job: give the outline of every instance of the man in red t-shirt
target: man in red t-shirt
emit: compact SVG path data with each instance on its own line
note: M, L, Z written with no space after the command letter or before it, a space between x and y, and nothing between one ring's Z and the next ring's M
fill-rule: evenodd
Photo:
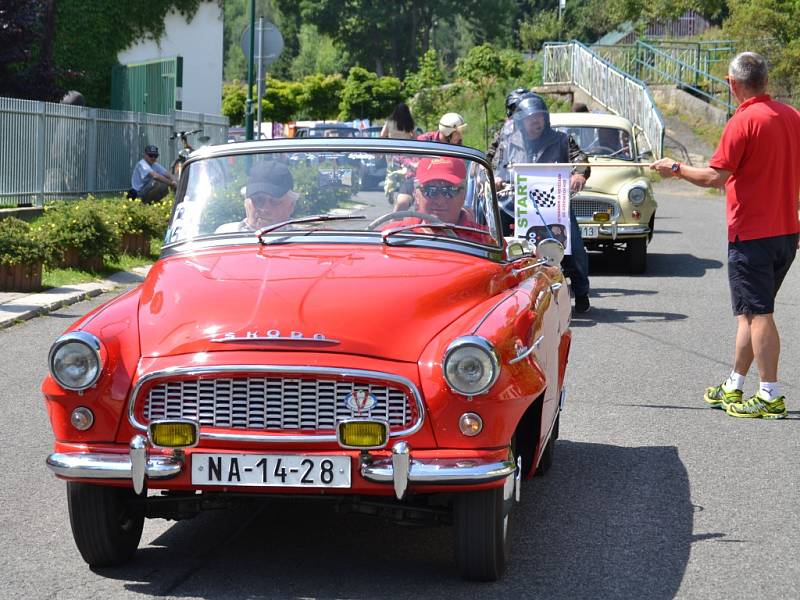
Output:
M729 415L739 417L784 418L786 410L777 375L780 349L780 338L773 317L775 297L797 251L800 228L798 205L800 194L800 112L789 106L772 100L766 93L767 69L765 60L758 54L744 51L731 61L726 79L739 106L725 128L718 146L707 167L690 167L665 157L650 166L664 177L679 177L701 187L726 187L728 233L728 272L733 308L737 323L734 364L731 374L722 384L707 388L704 398L709 405L726 409ZM742 392L744 379L755 357L761 381L757 393L745 400Z

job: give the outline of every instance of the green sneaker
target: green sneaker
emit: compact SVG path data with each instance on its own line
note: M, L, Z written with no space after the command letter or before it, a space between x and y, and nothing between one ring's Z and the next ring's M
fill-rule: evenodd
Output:
M741 390L724 391L723 384L720 385L707 388L704 397L705 402L709 404L712 407L724 409L732 403L737 403L742 401L743 393Z
M772 401L763 400L757 393L745 401L732 403L728 404L726 409L727 414L735 417L748 418L781 419L787 416L783 395Z

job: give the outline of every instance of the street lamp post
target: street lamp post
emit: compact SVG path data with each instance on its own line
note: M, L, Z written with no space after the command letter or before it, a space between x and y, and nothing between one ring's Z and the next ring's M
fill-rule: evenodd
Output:
M255 21L255 0L250 0L250 29L249 36L250 38L248 62L248 89L245 116L245 132L246 140L250 141L253 140L253 89L254 81Z

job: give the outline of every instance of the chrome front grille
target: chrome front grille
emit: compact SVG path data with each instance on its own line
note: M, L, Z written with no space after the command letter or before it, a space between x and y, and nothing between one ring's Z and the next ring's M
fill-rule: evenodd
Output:
M601 199L589 197L576 197L571 200L572 208L577 219L591 219L594 212L609 212L611 220L618 218L618 211L616 203Z
M356 417L367 417L387 420L391 430L400 430L410 427L417 418L414 400L402 386L328 379L271 376L267 377L239 377L197 378L157 382L146 392L142 413L146 422L161 419L184 418L198 421L202 427L209 427L278 432L286 431L315 433L334 432L338 421ZM375 406L358 414L347 406L347 399L356 390L365 390L375 398Z

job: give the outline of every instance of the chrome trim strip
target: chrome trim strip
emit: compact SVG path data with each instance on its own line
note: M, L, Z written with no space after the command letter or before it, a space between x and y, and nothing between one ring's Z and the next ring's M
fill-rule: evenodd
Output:
M417 421L409 428L395 432L390 432L390 437L410 436L421 429L425 416L425 410L420 393L412 381L402 376L376 371L329 367L310 367L263 365L228 365L219 366L172 368L152 372L139 379L134 387L128 400L128 420L133 427L142 432L147 431L147 426L139 422L135 416L135 401L142 387L153 380L218 374L226 375L246 373L281 373L303 375L315 375L342 376L391 381L407 388L415 400L418 413ZM279 442L288 443L337 442L337 434L323 435L281 435L250 433L237 434L205 432L201 428L200 440L214 440L240 442Z
M95 453L52 453L46 460L47 466L57 475L70 478L110 479L132 479L132 464L129 454ZM175 456L155 455L148 458L145 467L146 477L154 479L161 479L174 477L180 473L183 465L182 461Z
M525 349L520 348L516 357L508 361L508 364L511 365L515 364L523 360L529 356L541 343L544 339L545 335L540 335L529 348Z
M606 235L613 235L616 233L617 237L624 235L641 235L650 233L650 229L649 226L639 225L631 225L631 226L616 224L616 232L611 228L604 225L599 226L598 233Z
M209 341L212 343L224 343L271 342L296 342L311 343L325 345L337 345L341 343L340 340L325 338L294 337L284 336L239 336L241 337L214 338Z
M433 459L422 459L411 456L408 474L408 483L421 484L434 484L450 485L484 483L495 481L502 479L515 472L517 466L511 457L501 462L482 459L469 458ZM392 458L382 458L361 465L361 474L365 479L379 483L394 483L394 475L393 462Z

